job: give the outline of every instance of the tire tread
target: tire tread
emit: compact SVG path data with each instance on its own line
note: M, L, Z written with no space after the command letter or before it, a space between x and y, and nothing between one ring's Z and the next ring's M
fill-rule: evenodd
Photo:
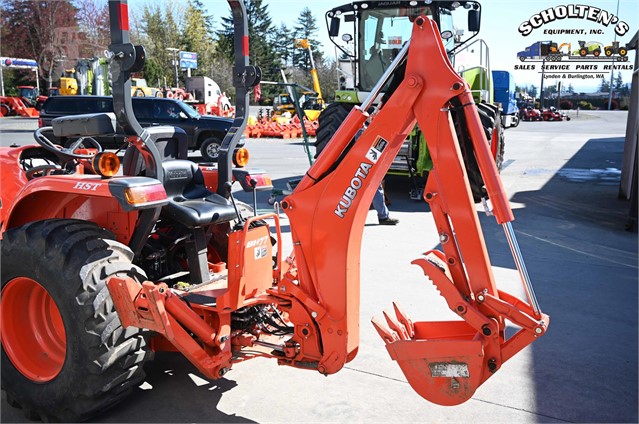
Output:
M23 227L7 231L2 242L2 263L13 263L18 256L23 261L32 261L33 275L46 275L62 269L57 275L68 285L62 288L73 301L73 313L83 318L72 326L79 334L67 335L67 341L71 336L81 348L79 353L70 351L71 347L67 346L67 357L61 375L47 384L67 384L67 393L61 393L57 402L47 401L40 402L39 394L24 393L20 389L31 383L24 378L25 382L9 380L4 368L9 361L3 361L2 385L13 402L23 407L27 418L36 416L43 420L62 421L73 421L84 420L116 404L146 377L142 365L151 358L143 331L133 328L123 329L105 284L107 276L117 272L123 275L143 276L142 270L130 264L133 255L128 248L115 240L112 233L89 222L65 219L52 219L27 224ZM2 284L8 282L13 274L24 275L26 265L2 267ZM66 372L75 375L82 375L81 381L66 381L68 376L60 377ZM36 256L46 252L45 258Z

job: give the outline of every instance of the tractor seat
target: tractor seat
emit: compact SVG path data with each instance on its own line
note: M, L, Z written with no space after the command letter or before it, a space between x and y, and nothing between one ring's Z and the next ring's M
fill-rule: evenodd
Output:
M169 202L163 209L162 213L188 228L193 228L216 223L227 222L235 218L237 213L229 200L207 189L205 185L203 175L197 164L187 160L173 160L162 163L164 174L163 183Z

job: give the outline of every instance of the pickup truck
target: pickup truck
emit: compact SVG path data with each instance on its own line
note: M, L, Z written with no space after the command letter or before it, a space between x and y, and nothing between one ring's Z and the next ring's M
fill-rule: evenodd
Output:
M233 119L214 116L202 116L191 107L181 101L174 99L142 97L134 97L132 101L135 115L142 127L165 125L179 127L187 133L189 150L200 150L204 161L216 161L222 141L232 124ZM112 97L100 96L54 96L48 98L44 104L40 113L39 127L50 126L52 119L63 116L91 113L108 112L113 112L113 102ZM120 148L124 142L122 136L97 137L98 142L105 148ZM51 134L44 134L63 146L68 146L73 140L59 140ZM239 148L245 143L241 141Z

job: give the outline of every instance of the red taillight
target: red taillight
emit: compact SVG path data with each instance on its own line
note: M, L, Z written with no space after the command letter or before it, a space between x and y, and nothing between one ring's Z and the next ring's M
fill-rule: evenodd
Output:
M272 182L268 175L247 175L246 177L246 181L249 187L250 185L251 187L251 180L255 180L256 182L256 188L261 187L267 187L272 186Z
M38 127L41 128L43 127L43 123L42 118L38 118Z
M133 205L154 202L154 201L163 200L167 198L167 196L163 186L160 184L155 185L132 187L125 189L125 196L128 203Z

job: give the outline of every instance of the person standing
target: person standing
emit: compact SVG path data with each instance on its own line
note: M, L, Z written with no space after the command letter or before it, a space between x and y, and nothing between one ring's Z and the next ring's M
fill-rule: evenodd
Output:
M400 220L389 217L389 210L385 202L383 183L379 185L373 199L372 204L377 213L379 225L397 225Z

